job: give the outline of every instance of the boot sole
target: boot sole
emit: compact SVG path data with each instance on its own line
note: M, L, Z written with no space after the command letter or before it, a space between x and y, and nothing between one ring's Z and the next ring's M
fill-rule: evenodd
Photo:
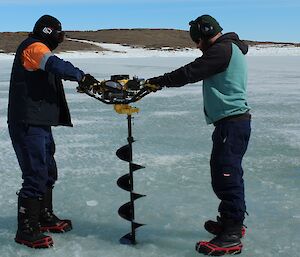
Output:
M215 256L232 255L240 254L242 251L243 246L242 244L238 244L238 245L225 248L226 247L220 247L216 245L203 241L199 241L201 242L196 243L196 251L203 254L211 256Z
M48 237L41 239L34 242L26 241L28 240L23 240L15 238L15 242L19 244L21 244L31 248L40 249L48 248L52 247L54 243L51 237Z

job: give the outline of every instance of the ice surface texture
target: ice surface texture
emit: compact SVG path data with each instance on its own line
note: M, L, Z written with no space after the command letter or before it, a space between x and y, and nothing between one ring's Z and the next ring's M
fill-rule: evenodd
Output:
M211 147L211 134L214 127L205 124L202 108L201 83L176 89L164 89L148 96L136 104L142 111L134 117L133 134L136 140L134 147L134 157L136 162L147 167L135 173L135 188L137 192L142 192L148 196L136 202L136 214L139 220L148 225L138 231L137 238L138 244L134 247L120 245L118 239L130 229L128 223L118 216L117 209L128 200L128 192L121 190L116 184L117 179L128 169L128 163L121 161L116 157L115 152L120 146L126 144L127 128L125 116L116 114L111 107L96 101L83 94L76 93L76 83L65 82L66 93L75 128L53 128L57 149L56 157L59 170L59 179L54 191L54 206L59 216L73 219L74 230L66 234L53 235L55 248L42 251L33 250L16 244L13 239L16 231L16 213L17 197L15 193L21 185L21 173L8 134L6 120L8 88L12 59L0 59L0 162L1 176L0 199L0 257L38 256L43 257L121 257L125 256L138 257L167 257L200 256L193 250L196 240L207 240L212 237L203 229L203 224L207 219L216 217L218 202L210 186L209 162ZM245 222L248 228L242 255L246 257L299 257L300 203L300 89L300 75L299 71L300 57L271 57L249 56L248 60L249 68L249 104L253 110L252 136L243 164L245 172L246 198L249 215ZM167 72L190 61L193 57L161 58L100 58L79 58L67 59L99 79L107 79L112 74L124 73L145 78Z

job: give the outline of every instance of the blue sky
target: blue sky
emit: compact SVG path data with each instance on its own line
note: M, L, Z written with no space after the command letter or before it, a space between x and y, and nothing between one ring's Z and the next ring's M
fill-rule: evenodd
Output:
M49 14L58 18L62 23L64 30L91 30L115 28L169 28L189 30L188 22L203 14L209 14L215 17L219 21L225 32L236 31L242 39L270 41L300 42L300 21L299 17L300 9L300 0L130 0L126 1L118 0L53 0L49 1L37 0L0 0L0 31L30 31L38 18L44 14Z

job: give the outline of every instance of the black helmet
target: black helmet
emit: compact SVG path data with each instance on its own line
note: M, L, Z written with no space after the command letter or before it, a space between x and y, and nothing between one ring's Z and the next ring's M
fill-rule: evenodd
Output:
M62 30L61 22L54 17L49 15L44 15L38 19L34 26L32 35L36 38L40 39L43 42L52 50L54 50L58 45L58 44L63 42L65 33Z

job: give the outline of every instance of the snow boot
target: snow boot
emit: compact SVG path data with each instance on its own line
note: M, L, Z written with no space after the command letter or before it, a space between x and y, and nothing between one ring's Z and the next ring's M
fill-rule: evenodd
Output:
M43 232L48 231L46 232L59 233L63 233L72 230L72 224L71 220L65 219L60 219L53 213L52 194L52 188L48 188L42 199L42 204L40 214L40 219L39 219L41 226L40 230Z
M234 255L235 254L240 254L242 250L243 246L240 240L241 237L242 223L238 223L232 220L224 219L222 222L222 231L214 238L210 241L201 241L196 244L196 251L203 254L213 256L220 256L228 254Z
M217 235L221 233L223 229L222 220L222 218L218 216L217 217L217 221L209 220L205 222L204 226L205 230L214 235ZM242 225L241 234L242 237L244 237L246 233L246 226L244 225Z
M17 232L15 238L15 242L21 244L25 245L32 248L48 248L53 246L53 241L51 237L43 234L40 230L39 219L40 208L41 200L37 199L28 198L24 198L18 195L18 227Z

